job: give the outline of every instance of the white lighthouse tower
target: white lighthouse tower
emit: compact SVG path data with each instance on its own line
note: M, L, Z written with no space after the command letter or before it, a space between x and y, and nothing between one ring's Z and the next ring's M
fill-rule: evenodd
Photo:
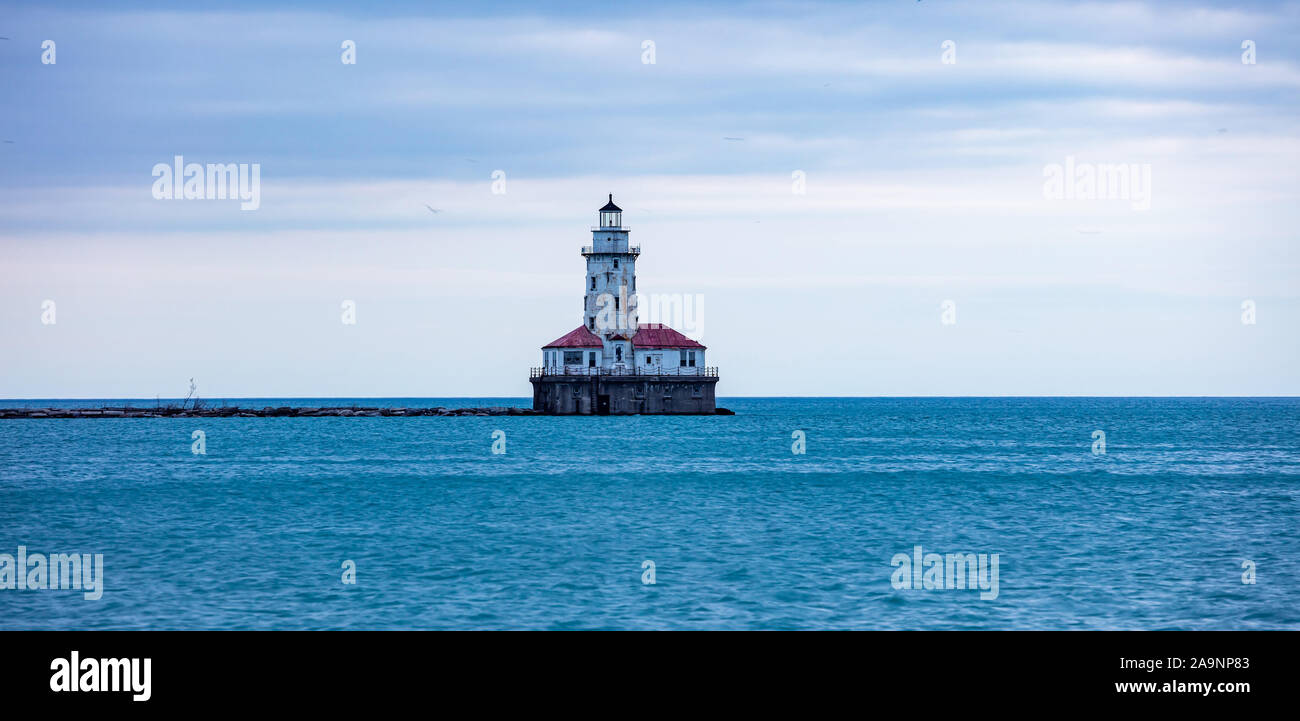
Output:
M617 372L631 366L633 362L632 338L638 329L635 307L636 280L635 265L641 248L630 245L630 229L622 226L622 210L614 203L610 194L608 203L599 210L599 225L592 228L592 245L582 248L587 267L584 306L584 321L588 329L602 340L601 367Z

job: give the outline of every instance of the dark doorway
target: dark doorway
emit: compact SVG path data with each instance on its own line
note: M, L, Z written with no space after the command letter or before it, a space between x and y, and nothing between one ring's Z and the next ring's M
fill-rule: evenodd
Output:
M597 400L597 415L610 415L610 395L598 395Z

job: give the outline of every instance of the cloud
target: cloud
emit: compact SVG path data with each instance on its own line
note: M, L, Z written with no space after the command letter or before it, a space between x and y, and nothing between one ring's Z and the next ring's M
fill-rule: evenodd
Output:
M79 381L153 389L144 373L168 374L188 351L164 352L147 369L126 357L80 376L78 361L89 348L115 354L115 336L147 348L201 327L208 376L245 362L220 345L241 337L264 349L229 387L264 392L353 393L330 384L340 357L373 376L389 369L453 380L457 388L494 393L431 340L444 333L481 340L479 378L512 377L542 343L573 325L580 247L606 192L625 206L644 257L637 268L647 291L707 293L718 360L764 358L764 327L801 327L813 357L878 358L882 346L896 361L894 379L931 367L945 342L926 335L936 302L960 295L964 319L981 319L960 347L968 357L1004 360L948 391L1013 388L1036 369L1017 357L1004 357L1011 326L1061 352L1057 376L1124 377L1136 348L1196 359L1180 365L1182 390L1213 392L1203 378L1241 377L1239 358L1197 357L1195 329L1229 322L1241 298L1262 299L1261 317L1286 327L1297 290L1299 21L1295 5L1247 4L1227 10L1178 3L655 4L562 9L468 7L431 14L421 5L379 8L325 3L308 12L234 2L226 13L23 7L14 12L14 37L59 38L59 65L41 67L20 42L1 44L0 79L10 106L0 159L0 334L39 350L19 361L9 393L58 393L47 366ZM262 208L240 212L237 201L154 201L150 168L178 154L193 162L261 163ZM1151 164L1153 209L1135 213L1127 202L1050 202L1044 198L1042 169L1069 156L1081 162ZM1300 390L1295 340L1262 327L1249 351L1262 388ZM68 299L66 335L34 335L29 310L35 297ZM365 353L345 344L332 317L341 297L362 299ZM275 357L313 364L304 348L328 349L302 389ZM800 389L773 387L759 372L749 392L836 392L831 379ZM401 362L366 355L373 348L401 347L419 357ZM1152 340L1151 330L1177 317L1178 343ZM1243 66L1239 43L1258 42L1258 64ZM357 42L358 64L340 63L340 42ZM957 43L957 64L940 63L941 42ZM656 64L641 63L641 41L656 42ZM506 171L506 195L491 192L494 170ZM791 193L792 172L806 173L806 194Z

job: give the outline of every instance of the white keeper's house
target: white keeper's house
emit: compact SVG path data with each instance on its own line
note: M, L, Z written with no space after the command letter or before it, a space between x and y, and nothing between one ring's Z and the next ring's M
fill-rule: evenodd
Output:
M665 325L638 323L635 304L628 301L636 295L636 264L641 248L629 244L630 229L622 225L622 211L609 195L609 202L599 210L599 225L592 228L592 245L581 248L585 260L583 324L542 347L542 365L529 375L534 391L534 409L555 414L715 414L715 386L718 380L717 369L706 366L706 347Z

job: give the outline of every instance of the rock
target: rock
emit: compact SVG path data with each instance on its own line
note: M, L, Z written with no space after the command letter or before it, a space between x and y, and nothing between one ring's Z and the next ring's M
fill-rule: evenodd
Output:
M418 408L400 407L392 408L370 407L297 407L287 406L246 409L237 406L216 408L184 408L159 406L154 408L115 408L111 407L91 408L0 408L0 419L21 418L113 418L117 417L140 418L211 418L298 417L373 417L470 416L481 417L546 415L530 408L504 407ZM719 415L734 415L725 409L717 409Z

